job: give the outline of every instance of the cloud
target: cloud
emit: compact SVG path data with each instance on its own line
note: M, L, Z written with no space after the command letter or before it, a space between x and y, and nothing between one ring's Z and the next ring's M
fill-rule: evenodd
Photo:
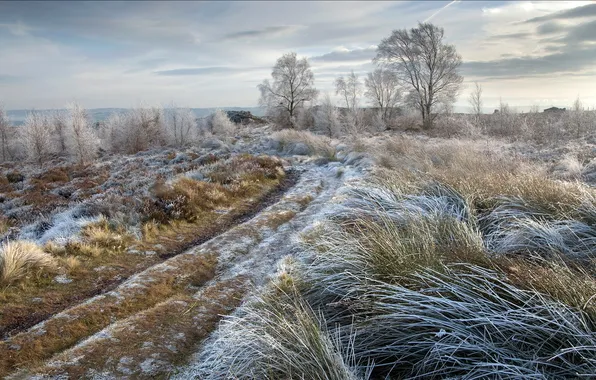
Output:
M293 33L298 30L305 27L298 25L286 25L284 26L274 26L266 27L262 29L248 30L241 31L228 34L223 38L226 40L233 40L249 38L266 38L277 37Z
M316 62L359 62L367 60L371 60L375 57L377 46L368 46L370 47L355 49L351 50L343 47L337 48L333 51L319 56L315 56L311 57L311 61Z
M538 34L543 35L547 34L551 34L563 31L567 28L565 25L559 22L555 21L550 21L542 24L538 26L536 30Z
M31 34L30 33L35 29L31 27L26 25L19 21L20 22L12 23L0 23L0 28L8 30L8 32L15 36L20 37L24 36L28 36Z
M573 72L579 73L586 69L593 67L593 63L596 59L596 49L584 48L577 46L562 46L557 52L540 56L527 56L501 59L486 61L471 61L462 63L462 71L464 75L496 78L497 77L523 76L552 75Z
M546 21L559 20L565 20L588 17L596 17L596 3L586 5L577 7L576 7L551 14L543 16L535 17L528 20L524 21L524 23L533 23Z
M516 32L518 33L501 34L489 36L488 39L492 40L511 39L520 39L529 37L533 35L533 33L527 32Z
M249 72L257 70L262 70L265 68L250 67L252 68L226 67L202 67L200 68L184 68L168 70L155 71L154 74L160 76L191 76L212 75L225 74L240 73Z
M572 43L594 41L596 41L596 20L580 24L569 29L569 31L565 37L565 41Z

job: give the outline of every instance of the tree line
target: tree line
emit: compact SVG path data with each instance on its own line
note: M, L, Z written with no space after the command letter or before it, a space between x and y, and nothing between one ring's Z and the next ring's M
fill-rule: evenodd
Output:
M113 113L103 122L93 123L87 111L79 104L75 102L67 106L66 110L57 110L50 112L33 111L28 113L23 126L16 127L11 124L6 112L0 106L0 157L2 161L26 160L36 163L41 167L47 162L55 158L63 158L82 165L92 162L101 151L117 153L132 154L148 149L167 146L172 147L183 147L198 142L199 138L208 135L215 135L225 137L232 135L236 128L224 111L218 110L208 117L198 119L191 109L177 107L173 105L166 107L150 107L142 106L122 112Z
M335 80L336 95L340 96L345 103L349 119L357 119L359 97L364 94L372 106L379 108L379 120L386 123L399 105L416 110L421 115L422 124L425 129L431 129L438 113L451 107L456 100L463 78L458 71L462 61L454 46L444 42L444 29L429 23L419 23L417 27L411 29L394 30L390 36L382 40L377 49L377 53L373 60L376 66L375 70L367 74L363 84L353 71L346 77L341 76ZM314 87L314 75L306 58L299 59L296 53L292 52L284 55L278 59L271 73L271 80L265 80L258 87L261 94L259 105L266 108L267 114L283 127L296 128L300 114L308 106L314 104L320 92ZM333 112L327 109L330 102L326 97L322 104L323 110L316 116L320 119L328 119L333 117Z

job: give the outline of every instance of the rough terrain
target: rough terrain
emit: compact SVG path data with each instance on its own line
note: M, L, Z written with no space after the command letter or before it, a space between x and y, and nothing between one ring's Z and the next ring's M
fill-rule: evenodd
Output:
M270 274L274 273L278 259L292 252L296 235L306 227L333 210L331 200L346 182L362 176L367 166L360 156L330 161L301 156L287 156L289 171L300 175L297 183L276 202L242 223L202 243L134 275L110 291L85 300L19 333L6 338L2 343L4 360L12 360L20 370L8 378L162 378L178 373L191 375L193 358L198 357L202 344L216 328L221 316L235 312L235 308L257 288L266 283ZM101 331L81 336L65 349L57 349L49 360L31 362L29 358L20 354L23 346L43 344L43 335L51 330L58 331L79 324L83 325L79 331L86 331L84 326L98 311L110 321ZM254 149L271 150L269 140ZM145 302L153 297L158 303ZM124 307L128 312L123 314L119 311Z

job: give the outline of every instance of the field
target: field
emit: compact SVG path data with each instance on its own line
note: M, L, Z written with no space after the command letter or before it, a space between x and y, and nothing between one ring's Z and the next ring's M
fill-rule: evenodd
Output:
M370 131L328 137L302 130L272 130L271 126L248 125L211 134L183 147L156 147L132 153L103 151L92 163L76 163L56 156L43 164L3 162L0 180L3 244L0 250L0 376L11 378L187 378L280 379L484 378L498 372L501 378L579 378L596 376L596 192L591 185L595 148L586 135L551 144L526 137L514 139L486 132L475 134L462 127L445 135L396 130Z

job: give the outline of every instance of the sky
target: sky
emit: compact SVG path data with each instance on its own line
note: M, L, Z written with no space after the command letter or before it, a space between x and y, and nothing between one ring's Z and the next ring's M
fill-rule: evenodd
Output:
M485 110L495 109L501 100L522 111L533 105L569 107L578 96L586 107L596 107L596 1L533 2L529 1L455 1L391 2L290 1L148 2L74 2L0 1L0 103L7 109L32 109L61 108L71 101L79 101L85 108L132 107L142 104L156 105L171 104L187 107L257 106L259 94L256 86L270 76L272 67L282 54L292 52L309 59L315 76L315 84L322 94L328 93L338 102L333 86L334 79L353 70L362 78L372 70L376 46L394 30L415 27L418 22L429 21L445 29L445 42L455 45L463 60L461 72L465 79L456 108L462 113L469 109L467 100L475 80L482 85Z

